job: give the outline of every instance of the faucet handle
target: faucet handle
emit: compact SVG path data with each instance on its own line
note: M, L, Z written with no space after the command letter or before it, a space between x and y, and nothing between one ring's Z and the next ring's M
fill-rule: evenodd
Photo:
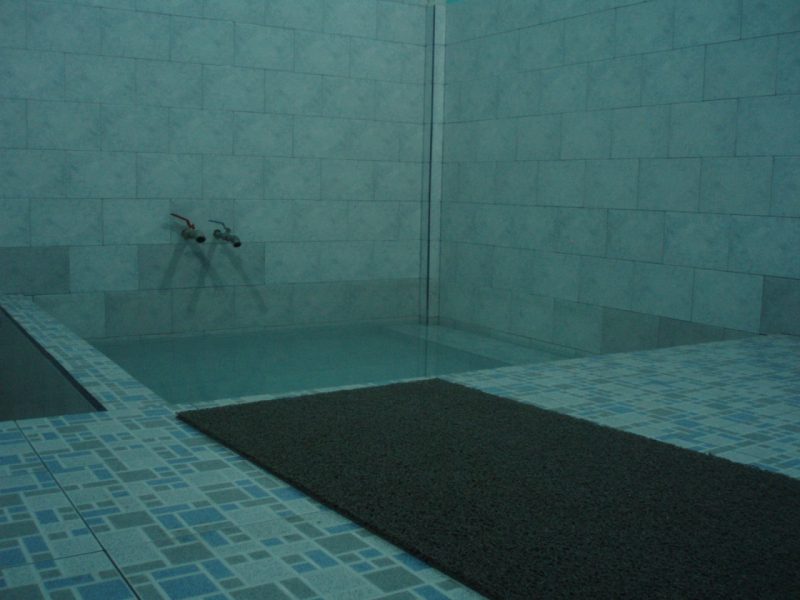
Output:
M216 223L222 226L226 232L230 232L231 230L230 228L226 226L224 222L216 220L209 220L209 222Z

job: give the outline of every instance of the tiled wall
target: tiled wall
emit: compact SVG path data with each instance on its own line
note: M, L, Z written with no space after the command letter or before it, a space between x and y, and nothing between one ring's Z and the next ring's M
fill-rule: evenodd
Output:
M796 0L556 0L497 2L466 0L447 5L443 222L441 317L590 352L636 349L756 332L800 334L800 2Z
M426 11L423 2L382 0L92 0L78 1L0 0L0 293L28 294L84 336L107 336L418 315ZM210 235L215 226L206 219L224 220L244 241L240 249L210 240L202 246L180 239L180 225L169 212L185 213Z

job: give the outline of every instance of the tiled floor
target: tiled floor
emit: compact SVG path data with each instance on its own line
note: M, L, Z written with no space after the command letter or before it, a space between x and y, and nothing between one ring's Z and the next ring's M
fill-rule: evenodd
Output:
M358 600L362 599L423 600L478 598L475 593L310 499L175 419L174 410L86 344L23 299L2 298L3 306L109 409L105 412L0 423L0 595L4 598L224 598ZM800 478L800 338L769 336L702 345L507 367L449 377L454 381L703 452L707 452Z

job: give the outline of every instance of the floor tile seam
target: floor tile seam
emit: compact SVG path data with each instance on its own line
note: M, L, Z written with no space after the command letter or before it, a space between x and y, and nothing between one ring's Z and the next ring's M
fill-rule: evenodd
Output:
M88 524L85 518L77 508L74 502L69 496L64 488L41 458L35 448L31 444L32 450L39 459L47 472L69 504L69 505L81 521L83 525L90 533L100 551L103 552L106 557L124 583L138 599L138 595L133 592L133 587L120 569L116 562L114 561ZM79 553L78 556L92 553ZM28 438L23 430L23 435L27 440Z

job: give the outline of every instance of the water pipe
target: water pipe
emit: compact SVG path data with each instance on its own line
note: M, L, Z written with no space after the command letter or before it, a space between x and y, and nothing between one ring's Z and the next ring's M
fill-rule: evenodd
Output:
M186 226L183 230L181 234L183 238L189 240L194 239L198 243L202 243L207 239L203 232L197 229L194 223L193 223L187 218L175 213L169 213L173 216L186 222Z

